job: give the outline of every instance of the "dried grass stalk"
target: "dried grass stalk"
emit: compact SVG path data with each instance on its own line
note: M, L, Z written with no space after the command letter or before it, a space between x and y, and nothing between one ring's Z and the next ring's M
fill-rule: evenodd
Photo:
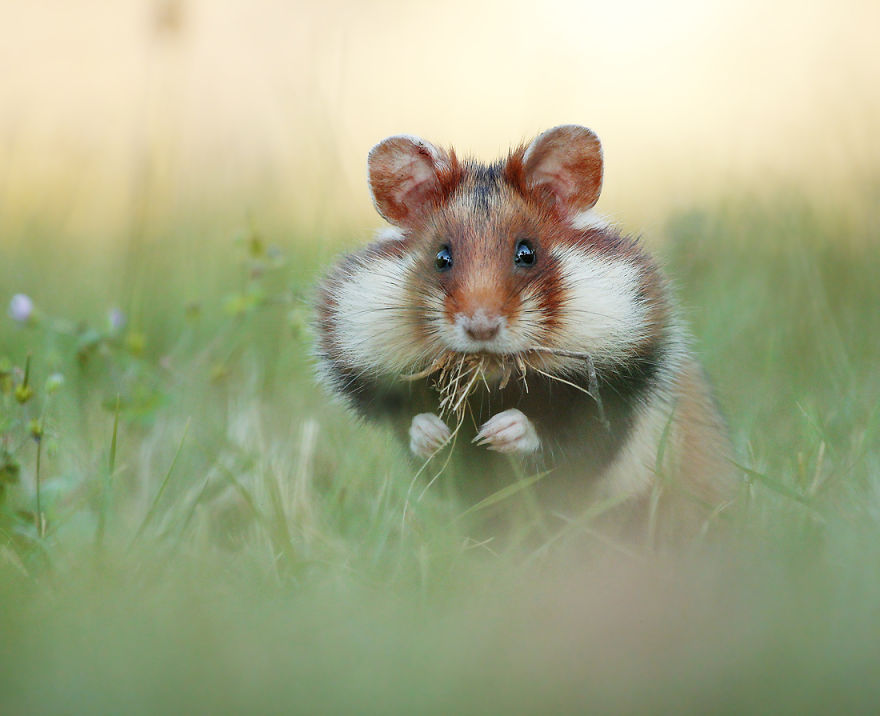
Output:
M514 374L521 381L524 390L528 392L527 375L530 371L570 386L585 393L596 402L601 422L608 427L598 387L598 380L593 360L590 354L544 348L535 348L529 353L579 358L585 361L588 373L588 389L584 388L570 381L541 369L536 363L540 362L538 354L534 356L535 360L529 360L529 354L496 355L492 354L444 352L426 368L416 373L404 376L404 380L416 380L434 376L433 384L440 395L439 417L454 416L460 424L467 406L467 398L474 393L482 381L488 392L490 382L497 382L498 389L506 388Z

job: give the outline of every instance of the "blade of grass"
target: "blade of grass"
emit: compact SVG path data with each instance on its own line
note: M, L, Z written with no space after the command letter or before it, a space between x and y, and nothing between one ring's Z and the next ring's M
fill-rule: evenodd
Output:
M277 473L271 470L267 470L264 480L269 499L273 520L268 526L268 533L277 553L283 554L286 559L282 566L286 573L296 572L296 565L301 561L293 542L283 501Z
M41 474L42 434L36 438L37 448L35 477L36 483L36 525L38 537L43 538L46 533L46 527L42 509L41 498Z
M470 514L487 508L503 501L534 484L552 472L548 470L517 481L495 492L471 506L459 514L454 520L458 520Z
M96 548L100 551L103 547L104 538L106 529L107 515L109 509L110 493L113 475L115 471L116 463L119 419L120 411L120 396L117 394L114 412L114 417L108 461L108 467L104 482L101 506L98 516L98 524L95 539Z
M532 563L550 551L553 546L576 532L585 532L596 538L594 531L589 525L592 521L606 513L630 499L630 495L616 495L593 504L576 517L567 516L555 510L552 515L566 523L564 527L560 529L546 542L532 551L525 560L524 564Z
M169 554L171 556L175 556L182 545L183 539L192 520L207 491L210 484L210 474L203 482L195 497L191 502L182 521L181 526L177 529L177 533Z
M677 406L677 402L672 409L663 430L658 447L654 470L655 478L650 498L647 531L648 543L652 549L656 546L657 526L657 517L660 499L666 480L663 464Z
M759 472L746 467L734 461L730 461L734 466L772 491L780 495L795 501L807 508L818 517L824 520L824 515L811 502L808 498L779 481Z
M146 515L130 544L128 549L131 550L151 521L156 512L160 500L168 484L180 454L188 432L191 421L192 419L188 418L183 430L180 442L170 465Z

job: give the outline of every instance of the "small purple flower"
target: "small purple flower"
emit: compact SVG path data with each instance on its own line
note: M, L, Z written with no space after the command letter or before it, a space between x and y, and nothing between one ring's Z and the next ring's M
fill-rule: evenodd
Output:
M25 323L29 321L33 315L34 307L33 301L30 297L24 294L15 294L12 298L9 305L8 314L14 320L20 323Z
M111 328L114 332L121 331L125 326L127 322L126 317L122 310L117 307L113 307L108 313L108 321Z

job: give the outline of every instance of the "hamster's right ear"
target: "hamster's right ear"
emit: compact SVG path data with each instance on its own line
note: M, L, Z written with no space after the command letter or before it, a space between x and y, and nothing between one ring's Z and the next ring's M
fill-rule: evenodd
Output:
M457 163L454 156L417 137L405 135L397 135L385 139L372 148L368 156L368 179L374 204L379 213L392 224L405 228L415 226L425 214L445 197L458 180Z

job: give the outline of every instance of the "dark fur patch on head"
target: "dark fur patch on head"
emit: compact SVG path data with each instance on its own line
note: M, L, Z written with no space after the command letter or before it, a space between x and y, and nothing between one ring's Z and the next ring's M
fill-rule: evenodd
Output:
M462 184L461 191L467 195L469 201L475 210L488 213L492 204L492 199L499 193L502 177L503 164L499 162L488 166L474 162L468 164L466 171L466 181Z

